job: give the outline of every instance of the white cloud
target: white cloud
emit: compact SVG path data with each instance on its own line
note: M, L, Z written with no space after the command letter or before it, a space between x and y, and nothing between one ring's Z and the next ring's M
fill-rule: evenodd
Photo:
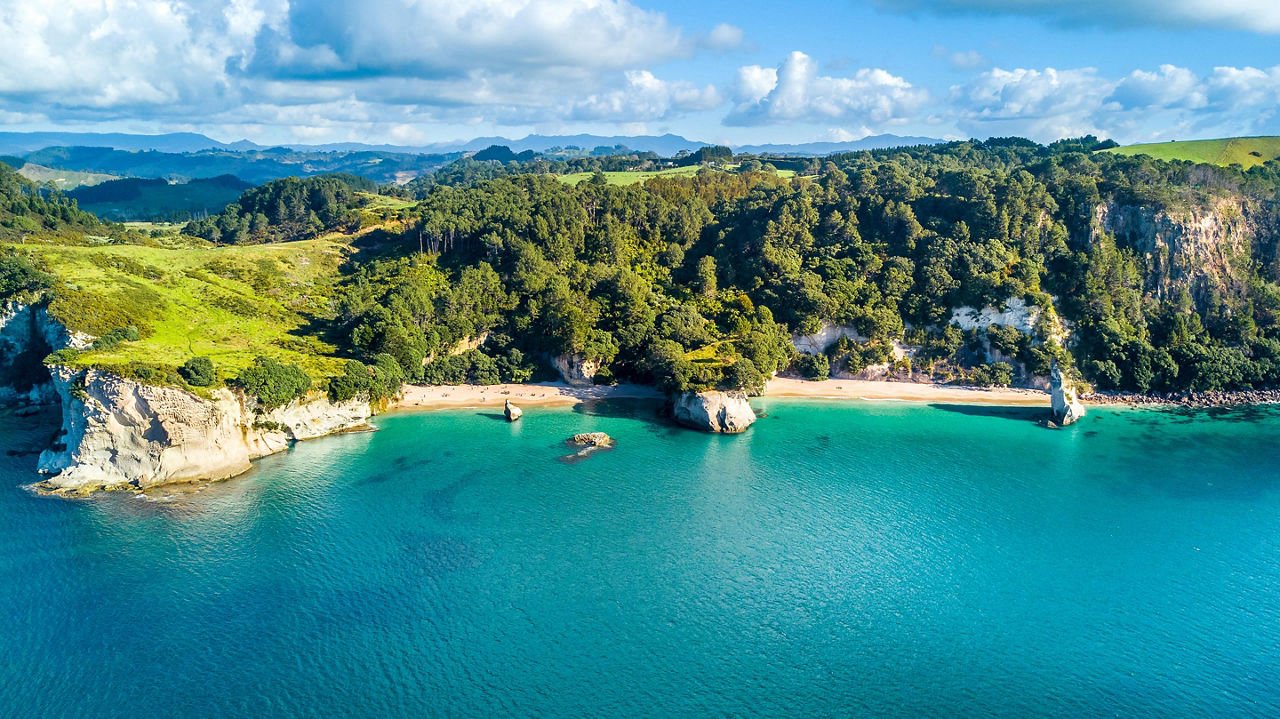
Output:
M571 115L572 119L589 120L603 120L619 122L640 122L663 119L678 113L713 109L722 104L722 99L716 88L710 85L701 88L686 82L665 82L647 71L631 71L626 73L626 87L608 92L591 95L576 104Z
M720 23L713 28L704 40L705 46L717 50L728 50L736 48L742 45L744 41L744 32L741 28L725 23Z
M817 64L808 56L799 51L790 53L776 70L753 66L741 67L738 74L737 97L739 103L724 122L733 125L756 125L795 122L814 122L837 119L883 124L907 118L921 108L928 99L927 92L881 69L860 69L848 77L819 76Z
M662 16L622 0L367 0L359 4L307 0L67 0L57 3L6 3L0 14L0 111L12 115L37 110L57 123L145 120L166 128L188 123L276 123L288 108L323 107L337 115L301 123L308 126L366 122L380 114L424 122L472 122L478 116L544 123L562 118L584 97L605 98L610 92L641 94L640 109L652 113L665 101L665 114L711 104L715 90L671 83L662 102L646 94L639 68L691 53L696 46ZM724 46L742 33L724 24L709 35Z
M1110 27L1115 25L1196 28L1210 26L1270 34L1280 33L1280 4L1272 0L875 0L876 4L886 10L901 12L923 11L987 15L996 14L1035 17L1058 23Z
M1117 103L1121 109L1137 109L1157 107L1166 108L1174 107L1195 108L1203 107L1206 103L1204 90L1198 77L1189 70L1166 64L1161 66L1156 72L1136 70L1118 83L1108 100Z
M1280 104L1280 66L1270 69L1219 67L1203 78L1185 68L1164 64L1154 71L1136 70L1118 80L1106 78L1092 68L1058 70L1051 68L1006 70L995 68L951 89L949 100L958 127L974 136L1021 135L1044 141L1092 133L1129 141L1151 140L1191 134L1239 135L1275 129L1276 109Z

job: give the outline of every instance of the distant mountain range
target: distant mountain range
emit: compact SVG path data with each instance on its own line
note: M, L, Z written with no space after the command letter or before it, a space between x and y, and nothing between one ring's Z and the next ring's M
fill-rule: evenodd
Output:
M519 139L499 137L483 137L464 142L445 142L419 146L377 145L360 143L292 144L282 146L301 152L345 152L358 151L411 154L441 154L478 151L493 145L504 145L516 152L528 150L541 153L557 147L576 147L589 150L598 147L623 146L634 151L655 153L664 157L673 156L682 150L691 151L712 144L688 139L675 134L632 136L578 135L532 135ZM49 132L0 132L0 155L21 155L45 148L78 146L103 147L127 151L157 151L171 153L184 153L214 150L237 152L264 150L270 148L246 140L224 143L197 133L174 133L155 135L114 133ZM847 142L826 142L732 146L736 151L761 154L814 156L874 149L940 143L940 139L924 137L906 137L884 134Z

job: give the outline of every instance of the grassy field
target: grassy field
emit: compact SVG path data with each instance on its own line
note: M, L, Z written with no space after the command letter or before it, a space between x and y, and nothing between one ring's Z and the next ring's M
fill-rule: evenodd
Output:
M1179 160L1223 166L1239 164L1246 168L1252 167L1280 157L1280 137L1252 137L1142 144L1127 146L1103 151L1129 156L1146 155L1163 160Z
M124 343L109 351L86 351L76 360L76 364L127 368L132 362L174 369L193 356L210 356L222 377L233 376L260 354L300 365L316 378L338 374L342 361L333 356L335 348L304 330L311 317L328 315L339 267L351 250L342 237L259 246L165 248L121 245L91 247L26 243L21 249L37 255L62 282L49 311L72 329L100 336L114 329L137 326L143 339Z
M83 186L91 186L121 178L112 175L96 173L57 169L30 163L27 163L17 171L23 176L38 183L52 182L60 190L67 191Z

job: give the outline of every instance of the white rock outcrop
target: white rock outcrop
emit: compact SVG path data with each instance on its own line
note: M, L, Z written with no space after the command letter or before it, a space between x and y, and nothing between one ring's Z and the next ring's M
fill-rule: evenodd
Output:
M579 354L569 354L551 357L551 362L564 381L571 386L593 386L594 378L599 369L599 362Z
M356 400L334 404L326 398L312 398L262 412L255 401L224 389L215 390L209 400L174 387L147 385L100 371L53 367L53 381L62 402L63 428L53 447L41 453L37 471L49 477L37 486L46 491L80 495L97 489L142 488L173 482L226 479L248 470L252 459L286 449L292 442L365 427L370 413L369 403Z
M42 364L43 358L50 352L68 347L82 349L90 344L94 338L87 335L69 332L62 324L49 316L44 306L11 302L0 305L0 405L51 404L57 401L56 392Z
M1086 413L1084 406L1079 401L1075 390L1067 385L1064 377L1056 362L1051 365L1050 390L1053 422L1060 426L1067 426L1081 419Z
M682 392L674 401L673 414L676 421L691 428L714 433L742 433L758 419L749 404L745 392L739 391Z
M511 403L510 400L505 400L504 405L504 414L507 421L514 422L521 419L523 412L519 407Z

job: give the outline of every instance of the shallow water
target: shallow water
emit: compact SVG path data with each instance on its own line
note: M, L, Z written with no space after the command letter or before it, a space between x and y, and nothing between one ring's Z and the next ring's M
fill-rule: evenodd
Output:
M572 409L530 408L515 426L493 411L454 411L383 417L380 432L319 439L262 461L250 476L151 502L120 493L82 502L41 498L22 490L50 428L1 414L0 482L0 717L579 716L1277 716L1280 703L1280 413L1272 409L1205 413L1099 410L1066 431L1040 429L1024 411L969 407L769 400L758 403L769 415L742 437L707 436L654 422L652 405L620 402ZM607 431L618 448L569 463L563 438L580 431Z

